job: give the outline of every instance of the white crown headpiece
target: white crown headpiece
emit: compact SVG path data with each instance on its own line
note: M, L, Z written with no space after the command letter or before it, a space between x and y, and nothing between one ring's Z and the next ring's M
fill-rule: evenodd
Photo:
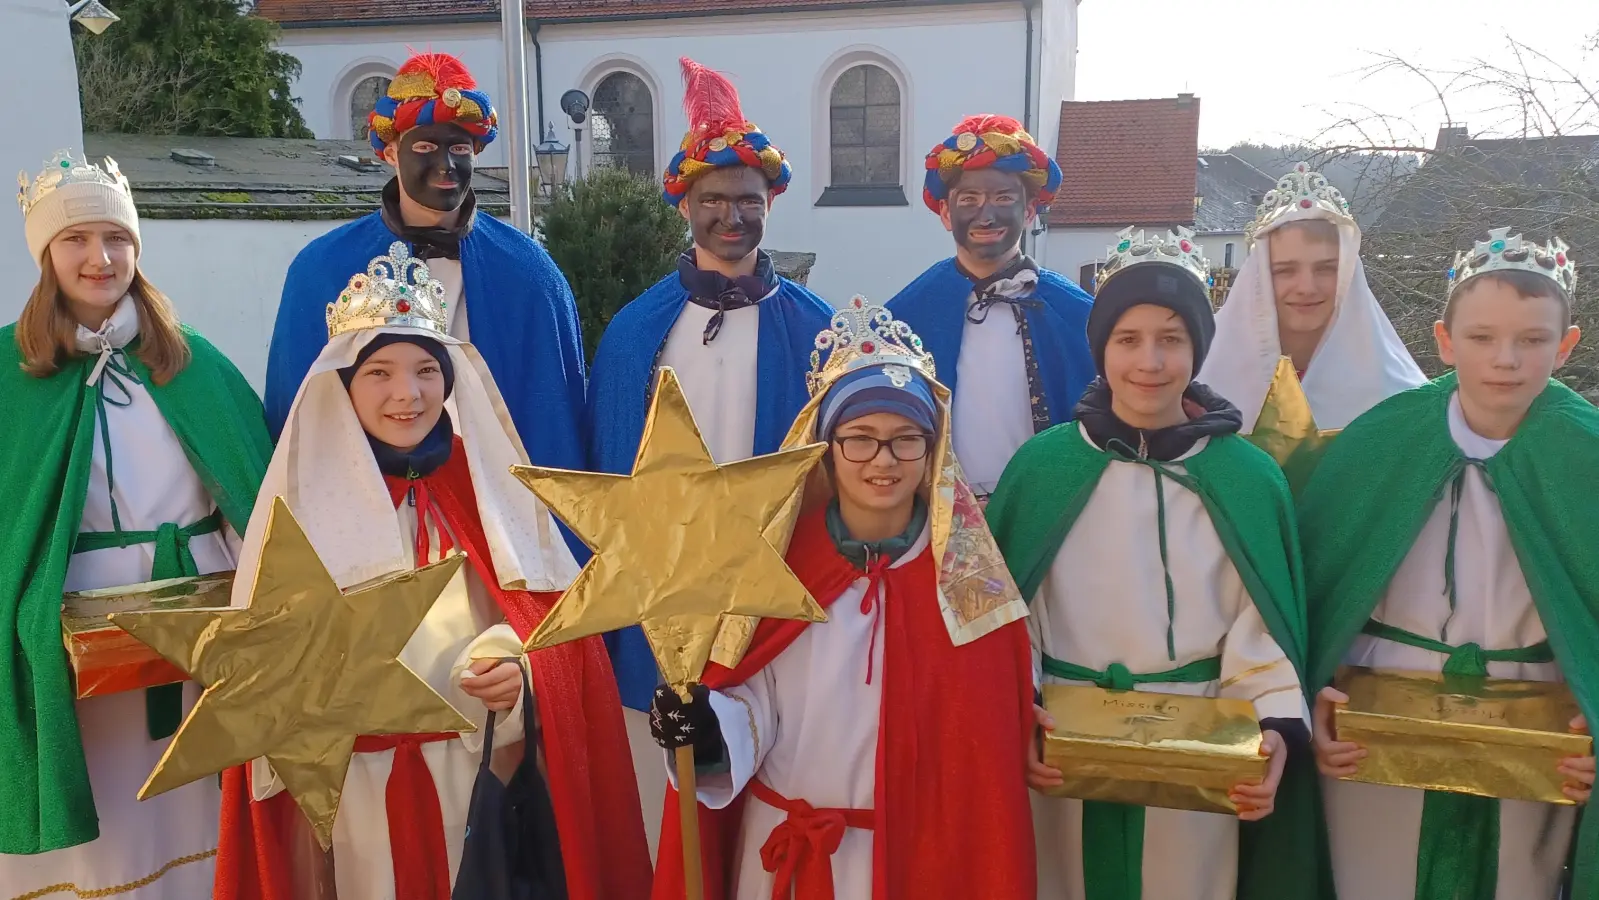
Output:
M1568 297L1575 297L1576 267L1565 242L1557 237L1543 246L1524 239L1521 234L1509 235L1509 227L1489 230L1487 241L1477 241L1473 250L1459 253L1449 271L1449 293L1474 276L1493 271L1521 270L1548 277L1564 289Z
M829 326L817 335L806 382L813 397L845 373L872 365L895 364L918 370L930 380L936 377L933 357L924 349L921 340L906 323L895 319L885 307L869 303L857 294L845 307L834 314Z
M365 273L354 275L338 299L327 306L326 316L329 339L351 331L382 327L414 327L447 334L445 286L432 278L425 263L413 256L404 242L396 241L390 246L388 255L375 258L369 264Z
M1144 231L1128 227L1119 232L1117 245L1108 249L1108 261L1095 276L1096 290L1117 274L1139 264L1159 262L1181 267L1207 287L1211 285L1210 264L1190 229L1178 225L1165 236L1157 234L1147 237Z
M1301 162L1278 180L1274 189L1267 193L1257 208L1256 217L1245 229L1246 243L1253 245L1259 232L1286 217L1300 218L1317 211L1328 213L1337 219L1353 221L1349 205L1339 190L1331 185L1323 175L1310 169L1306 163Z
M103 169L90 162L84 157L66 149L56 152L36 178L30 180L25 171L18 173L19 192L18 202L25 217L39 201L58 188L74 184L102 184L132 196L132 187L113 158L106 157Z

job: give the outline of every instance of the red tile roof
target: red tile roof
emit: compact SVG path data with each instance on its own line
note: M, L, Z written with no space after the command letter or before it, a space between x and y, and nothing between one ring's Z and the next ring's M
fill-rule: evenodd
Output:
M524 0L527 17L543 21L581 21L816 10L850 10L868 7L898 7L924 5L924 0L746 0ZM498 19L499 0L258 0L254 13L288 27L345 24L477 20ZM967 0L974 3L998 0Z
M1062 103L1057 159L1063 175L1062 186L1048 214L1049 225L1068 227L1190 224L1194 221L1200 99L1185 94L1180 98Z

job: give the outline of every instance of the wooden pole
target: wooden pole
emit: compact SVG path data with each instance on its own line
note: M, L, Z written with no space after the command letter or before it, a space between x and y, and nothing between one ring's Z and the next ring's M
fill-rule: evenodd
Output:
M685 900L704 900L703 878L699 828L694 746L679 747L674 751L681 822L680 828L684 858L684 868Z

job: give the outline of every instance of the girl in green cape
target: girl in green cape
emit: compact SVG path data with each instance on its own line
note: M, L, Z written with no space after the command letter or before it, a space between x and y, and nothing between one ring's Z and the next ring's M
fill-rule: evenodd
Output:
M62 594L231 570L270 451L260 403L237 369L203 338L179 324L173 304L140 273L140 226L129 184L109 158L103 169L63 150L21 192L27 242L42 274L17 323L0 330L0 396L5 396L7 433L0 440L0 484L7 498L7 527L0 532L0 773L0 882L6 894L149 897L209 897L220 794L214 780L202 781L142 803L135 798L198 689L190 683L77 699L61 632Z

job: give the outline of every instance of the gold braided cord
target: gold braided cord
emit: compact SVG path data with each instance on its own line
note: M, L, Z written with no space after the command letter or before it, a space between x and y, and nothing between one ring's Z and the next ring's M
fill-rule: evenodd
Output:
M215 857L219 851L212 849L207 851L178 858L167 863L150 875L138 880L119 885L103 888L86 890L78 887L73 883L61 883L44 887L28 893L16 896L11 900L37 900L54 894L69 893L82 900L115 896L148 886L176 868Z

